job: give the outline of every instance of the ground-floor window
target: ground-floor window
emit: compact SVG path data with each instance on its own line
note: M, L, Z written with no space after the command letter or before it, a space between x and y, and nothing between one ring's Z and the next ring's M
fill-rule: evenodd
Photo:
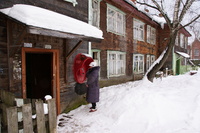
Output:
M146 71L150 68L151 64L150 55L147 55L146 58Z
M143 73L144 71L144 55L140 54L137 54L133 55L133 72L136 73Z
M108 75L109 77L116 76L124 75L125 74L126 62L126 54L125 52L113 51L108 51Z
M153 55L147 55L146 58L146 69L147 71L154 62L155 62L155 56Z
M92 57L99 67L100 65L100 50L91 49L93 50L91 51Z
M153 55L151 55L151 66L155 61L155 56Z

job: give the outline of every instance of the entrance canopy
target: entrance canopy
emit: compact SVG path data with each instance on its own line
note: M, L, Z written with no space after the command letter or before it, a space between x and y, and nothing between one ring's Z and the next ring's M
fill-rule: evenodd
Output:
M176 53L185 58L190 58L190 57L187 53L176 51Z
M102 31L95 27L84 22L70 17L65 15L54 12L49 10L34 6L31 5L17 4L13 6L14 7L4 9L0 9L0 12L26 25L27 27L27 31L30 33L35 34L39 34L43 35L52 36L63 38L77 39L91 41L95 41L97 42L102 40L103 39L103 35Z

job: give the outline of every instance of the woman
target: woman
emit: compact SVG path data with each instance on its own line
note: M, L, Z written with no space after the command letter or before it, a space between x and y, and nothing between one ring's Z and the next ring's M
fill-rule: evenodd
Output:
M88 112L95 112L97 110L96 107L96 102L99 102L99 86L98 82L99 76L99 71L100 67L98 66L96 66L96 62L92 62L89 64L89 68L86 74L87 80L87 88L88 86L86 97L87 102L92 104L92 107L89 109L92 109Z

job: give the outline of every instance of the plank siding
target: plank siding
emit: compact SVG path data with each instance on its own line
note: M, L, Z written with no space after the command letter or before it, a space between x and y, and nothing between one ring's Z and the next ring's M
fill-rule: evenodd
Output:
M147 25L149 25L157 30L157 35L158 33L158 28L161 26L155 22L150 18L143 13L134 8L129 4L122 0L102 0L100 3L100 29L103 31L104 35L104 40L100 43L92 43L92 49L97 49L101 51L100 54L101 63L100 82L101 87L110 85L117 84L131 80L135 80L140 79L143 77L143 73L140 75L134 75L133 72L133 54L143 54L146 61L146 55L155 55L156 59L157 58L158 46L158 38L156 38L156 43L155 45L149 44L146 42L146 37ZM124 13L125 13L125 20L126 26L125 35L118 35L114 33L107 31L107 4L109 4L120 10ZM108 50L124 52L126 52L126 74L121 76L111 77L108 78L107 72L108 66L107 52ZM137 41L135 42L133 38L133 20L134 18L138 19L144 23L145 23L145 34L144 41Z
M26 27L22 24L17 21L10 20L10 27L12 27L10 31L8 31L8 26L7 24L8 18L0 12L0 61L1 59L0 66L0 89L5 89L10 91L14 93L19 98L23 96L22 89L22 81L26 79L22 80L23 76L21 71L22 67L22 49L25 43L31 43L33 49L44 49L45 45L51 45L51 49L55 49L59 51L58 60L56 60L59 64L59 76L56 80L59 84L60 88L58 88L61 96L57 99L64 99L58 104L61 104L61 112L66 108L70 108L70 106L74 106L72 101L77 100L80 102L84 100L83 98L79 98L74 92L74 79L72 71L73 60L77 53L88 53L88 42L84 41L80 47L70 56L68 60L65 59L67 55L79 41L79 39L71 39L61 38L49 36L39 35L23 32ZM8 0L10 1L4 0L0 0L0 9L11 7L15 4L25 4L32 5L40 7L47 9L69 16L88 23L88 0L77 0L78 4L74 7L72 3L61 0L33 0L29 1L25 0ZM8 51L7 44L8 41L10 41L9 49ZM9 34L9 39L7 38ZM66 97L68 97L66 102ZM6 53L9 52L10 54Z

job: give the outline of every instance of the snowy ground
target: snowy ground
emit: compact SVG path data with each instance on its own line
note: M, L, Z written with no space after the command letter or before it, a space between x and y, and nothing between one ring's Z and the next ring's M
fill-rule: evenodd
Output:
M97 112L89 113L90 104L82 106L72 111L67 114L63 114L59 115L58 120L58 133L200 133L200 69L197 74L193 75L192 76L188 74L176 76L169 76L165 78L161 79L157 79L152 83L146 80L143 80L135 82L130 82L123 84L102 88L101 89L100 98L100 102L97 104L98 108Z

